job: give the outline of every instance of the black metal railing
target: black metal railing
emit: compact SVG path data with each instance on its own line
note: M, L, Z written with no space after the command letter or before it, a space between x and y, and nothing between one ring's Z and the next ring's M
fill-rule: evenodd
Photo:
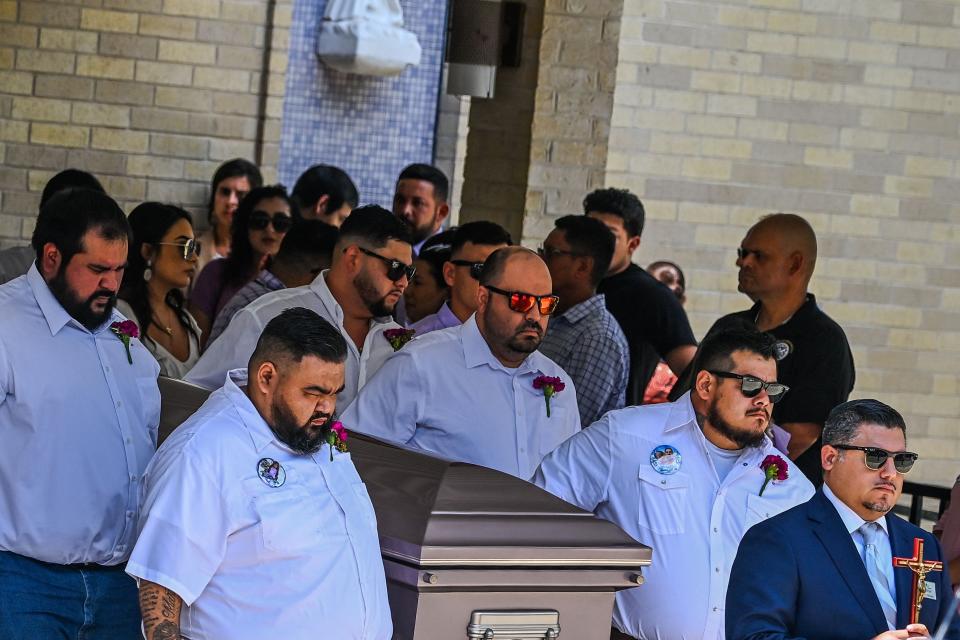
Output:
M910 522L918 526L925 520L936 522L947 508L950 502L951 489L946 487L925 484L905 481L903 485L903 496L911 498L909 507L899 504L894 508L894 512L903 516L907 516ZM936 501L936 510L929 510L924 508L924 501L925 497Z

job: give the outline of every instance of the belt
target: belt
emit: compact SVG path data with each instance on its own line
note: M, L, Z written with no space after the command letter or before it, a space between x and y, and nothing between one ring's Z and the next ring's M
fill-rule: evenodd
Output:
M54 565L74 570L93 571L125 571L126 563L122 563L117 565L106 565L90 562L88 563L77 563L62 565Z

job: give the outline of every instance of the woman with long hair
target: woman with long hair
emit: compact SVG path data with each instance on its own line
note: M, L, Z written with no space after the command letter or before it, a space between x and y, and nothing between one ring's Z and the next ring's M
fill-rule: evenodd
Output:
M263 182L261 172L255 164L242 158L235 158L220 165L214 174L211 183L211 190L208 205L208 228L199 238L202 248L197 271L202 270L208 262L218 257L225 257L229 254L231 246L231 222L240 202L252 189L262 186Z
M195 239L191 215L179 207L155 202L146 202L136 207L128 218L134 235L128 251L128 260L118 297L117 309L129 319L136 321L140 329L140 339L155 356L161 367L160 375L172 378L183 378L200 356L200 330L195 320L184 307L185 299L182 291L190 282L196 272L200 243Z
M202 347L217 314L235 293L267 267L270 259L279 249L282 239L293 223L290 200L283 185L273 185L253 189L241 202L233 218L231 229L231 251L228 257L212 260L199 274L190 295L188 307L203 332Z

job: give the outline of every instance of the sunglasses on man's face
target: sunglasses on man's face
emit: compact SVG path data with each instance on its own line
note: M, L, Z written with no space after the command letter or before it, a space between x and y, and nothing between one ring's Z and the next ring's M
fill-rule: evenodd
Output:
M277 233L285 233L293 226L293 220L292 216L282 213L276 213L271 216L268 212L258 210L252 213L249 222L250 229L261 231L266 229L268 225L272 225L274 229Z
M378 259L386 264L387 270L386 274L388 279L395 282L406 276L408 281L412 280L416 272L416 267L394 259L388 258L362 247L357 248L366 255Z
M555 310L559 301L559 297L555 295L544 295L538 296L524 292L510 291L503 290L493 286L485 285L486 289L508 298L508 305L511 310L520 313L529 313L536 305L540 314L545 316L551 315Z
M470 276L474 279L479 281L484 266L484 262L474 262L466 260L458 259L449 261L456 266L465 267L469 267Z
M708 372L718 377L723 378L736 379L740 380L741 392L745 397L752 398L758 395L762 390L766 390L771 403L775 403L782 399L785 393L789 390L789 386L776 382L767 382L754 376L738 374L730 372L709 370Z
M918 458L918 454L911 452L890 452L881 448L873 447L833 444L834 449L864 451L864 464L869 470L878 471L885 465L888 458L892 457L896 471L901 474L906 474L911 470Z
M201 245L200 241L193 239L186 240L188 241L175 243L171 242L160 242L155 244L162 245L179 247L181 250L181 255L184 260L189 260L195 257L199 257L201 249Z

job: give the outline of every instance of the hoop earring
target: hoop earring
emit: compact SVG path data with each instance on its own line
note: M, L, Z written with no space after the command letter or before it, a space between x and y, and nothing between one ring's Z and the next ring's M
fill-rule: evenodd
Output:
M143 273L143 277L144 281L149 282L152 277L152 262L148 260L145 269Z

